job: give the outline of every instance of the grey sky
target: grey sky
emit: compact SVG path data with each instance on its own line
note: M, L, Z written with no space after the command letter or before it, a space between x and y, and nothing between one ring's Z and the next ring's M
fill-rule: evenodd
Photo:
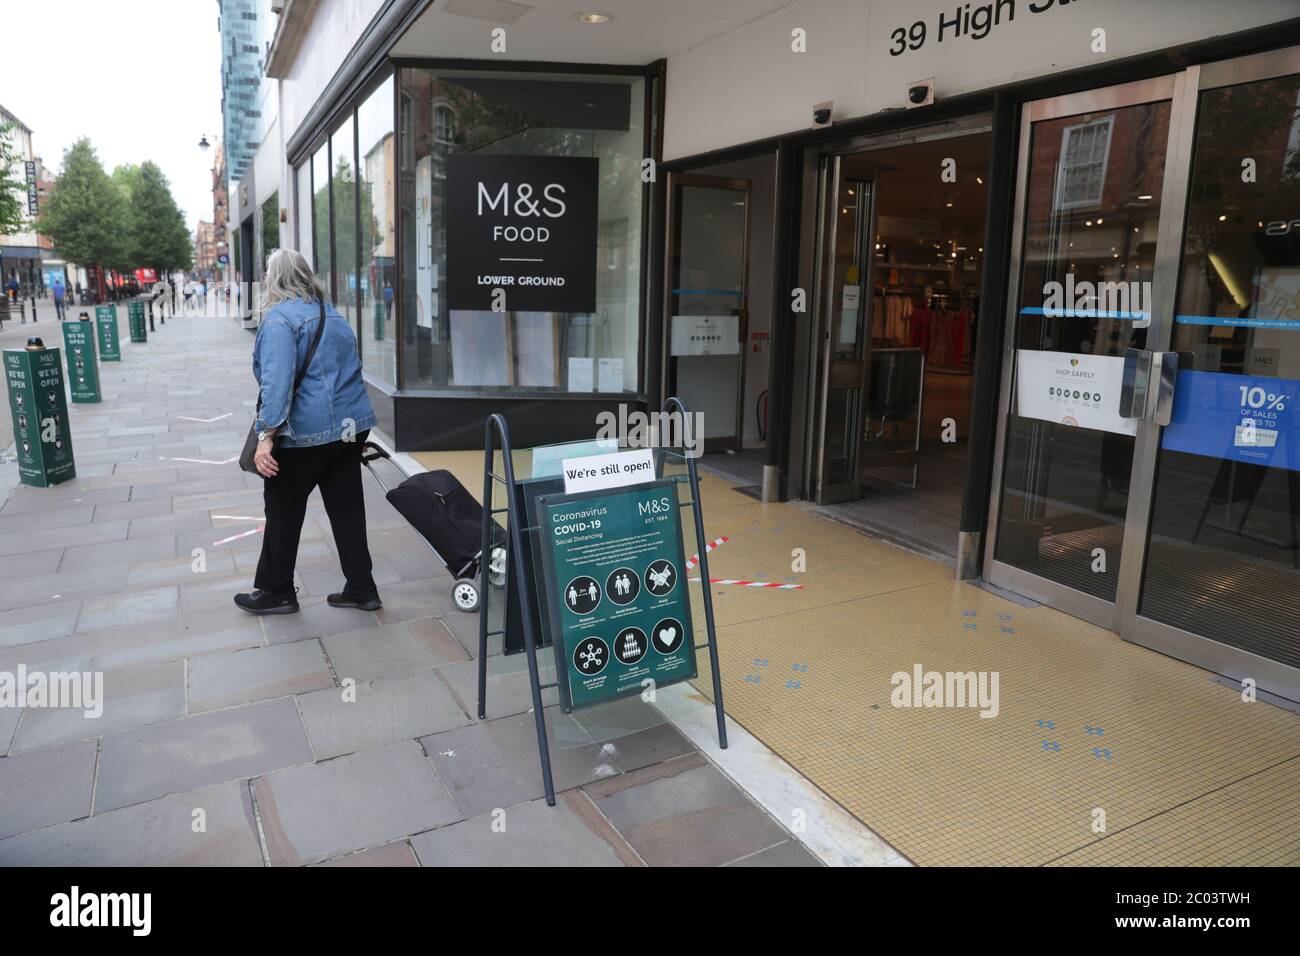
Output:
M197 145L202 134L211 142L221 135L220 43L217 0L6 0L4 7L4 52L0 59L0 102L33 130L33 150L57 173L64 151L82 134L89 137L106 168L153 159L163 170L192 232L200 219L212 219L211 174L212 150L201 151Z

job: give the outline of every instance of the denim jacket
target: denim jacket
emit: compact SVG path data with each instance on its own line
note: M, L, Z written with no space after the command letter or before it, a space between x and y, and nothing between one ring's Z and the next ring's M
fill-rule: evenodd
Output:
M293 447L320 445L341 440L345 432L358 433L375 425L375 415L365 388L355 335L345 319L333 308L326 305L326 325L313 359L296 394L291 394L296 373L304 361L316 331L321 309L315 301L295 300L278 303L265 314L258 328L253 353L253 370L260 387L261 408L256 421L259 431L278 427L278 444Z

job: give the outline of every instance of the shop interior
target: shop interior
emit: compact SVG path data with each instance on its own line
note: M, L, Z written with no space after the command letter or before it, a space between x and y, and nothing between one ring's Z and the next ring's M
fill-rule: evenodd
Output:
M845 436L839 443L847 462L853 462L852 440L857 437L856 472L857 499L826 505L837 517L880 536L948 561L955 562L974 381L974 360L984 236L989 133L982 132L879 148L841 156L832 297L836 320L831 359L859 354L866 360L866 389L858 410L846 409ZM853 437L847 430L855 417L861 422L862 434ZM858 343L863 328L871 330L864 354ZM830 423L835 410L828 407L827 450L832 448ZM865 274L871 295L861 294Z
M736 481L747 494L759 495L767 440L769 363L772 321L771 275L767 269L750 266L772 262L776 162L770 154L698 169L672 178L667 318L664 379L668 394L678 395L692 411L703 412L705 467Z

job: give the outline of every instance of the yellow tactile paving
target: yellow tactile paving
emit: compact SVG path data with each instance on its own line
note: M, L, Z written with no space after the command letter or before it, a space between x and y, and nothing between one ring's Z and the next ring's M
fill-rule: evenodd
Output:
M951 577L951 569L865 537L796 506L762 504L707 476L701 486L707 536L731 538L710 556L712 577L800 582L801 591L713 586L727 712L908 857L921 864L955 865L1300 863L1300 717L1264 703L1245 703L1205 671L1123 641L1117 636L1046 607L1027 609ZM918 664L926 671L998 673L998 716L982 719L976 709L893 707L891 676ZM431 458L471 482L482 458ZM791 571L791 548L807 552L807 572ZM699 689L711 692L707 658L702 655ZM1097 809L1105 812L1105 835L1092 831ZM702 601L691 602L702 632Z

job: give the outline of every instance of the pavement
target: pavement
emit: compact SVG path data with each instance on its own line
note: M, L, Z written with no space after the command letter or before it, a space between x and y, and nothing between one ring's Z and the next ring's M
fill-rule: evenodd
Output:
M243 614L230 599L251 586L262 515L260 479L240 473L234 461L252 416L251 335L228 318L178 317L158 326L147 344L131 344L119 309L123 361L101 364L104 402L69 407L77 478L46 490L19 485L12 460L0 468L0 689L8 673L102 672L102 715L73 707L0 707L0 865L454 865L458 864L709 865L820 865L818 857L708 753L681 729L712 710L696 692L673 698L678 715L636 699L568 715L545 707L559 798L550 808L544 798L527 684L520 658L491 654L488 720L473 715L478 619L453 608L449 578L423 542L387 504L373 475L364 479L371 547L384 607L377 612L331 609L324 596L342 585L332 536L318 496L309 506L296 573L302 613L263 619ZM765 768L779 763L756 741L729 752ZM29 327L7 325L0 334L7 348L25 341ZM52 317L35 327L58 343Z

